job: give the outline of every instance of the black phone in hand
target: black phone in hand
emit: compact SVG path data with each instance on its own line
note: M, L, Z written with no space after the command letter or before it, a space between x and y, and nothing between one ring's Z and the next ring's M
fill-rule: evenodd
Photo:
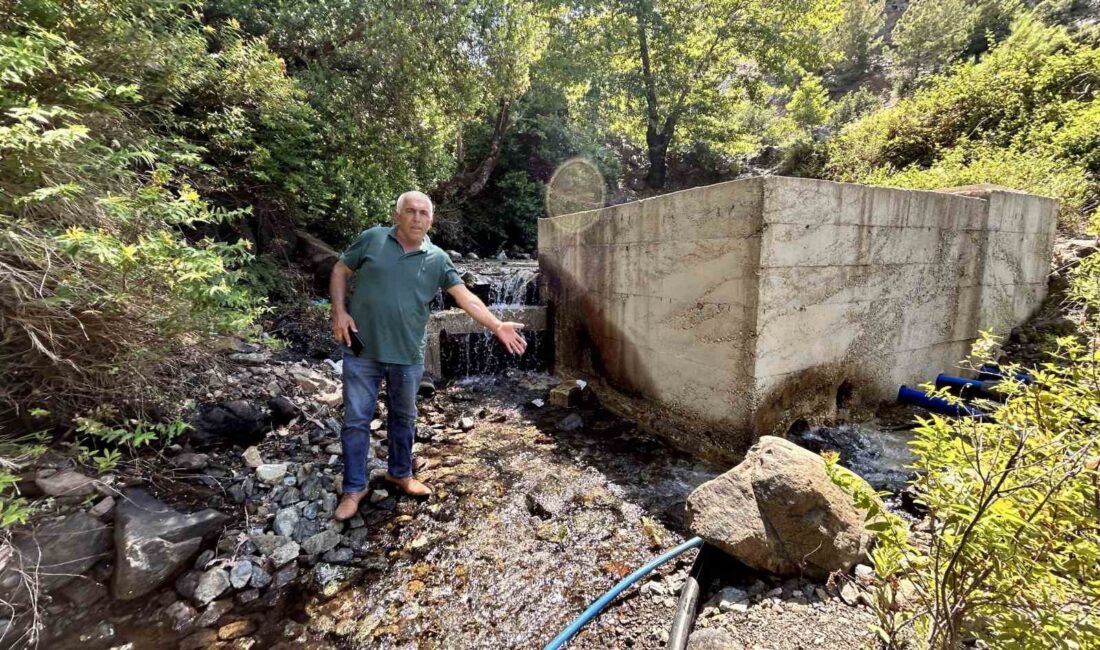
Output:
M351 343L350 348L353 352L355 356L359 356L364 349L364 345L357 333L349 329L348 331Z

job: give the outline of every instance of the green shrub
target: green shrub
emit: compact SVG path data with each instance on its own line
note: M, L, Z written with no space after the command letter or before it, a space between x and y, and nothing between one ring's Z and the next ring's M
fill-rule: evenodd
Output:
M1016 189L1050 195L1062 200L1065 223L1081 223L1095 208L1100 192L1098 169L1100 65L1100 46L1074 42L1065 28L1045 26L1024 17L1015 23L1011 34L976 63L960 64L944 75L930 77L924 89L888 108L881 109L851 124L830 143L829 176L839 180L918 187L931 187L979 182L999 183Z

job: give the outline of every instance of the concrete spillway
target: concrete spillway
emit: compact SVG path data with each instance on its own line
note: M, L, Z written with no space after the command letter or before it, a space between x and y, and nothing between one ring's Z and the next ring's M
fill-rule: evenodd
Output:
M604 404L695 451L736 458L761 434L783 434L794 421L830 419L839 407L890 400L901 383L920 384L965 359L981 330L1004 334L1029 316L1044 298L1058 205L1050 199L992 188L971 188L959 193L902 190L783 177L763 177L694 189L599 210L539 220L539 259L544 295L554 326L555 372L591 379Z

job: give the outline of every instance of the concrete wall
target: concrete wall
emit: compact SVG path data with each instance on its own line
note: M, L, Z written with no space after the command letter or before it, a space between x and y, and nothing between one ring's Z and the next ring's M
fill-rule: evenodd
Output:
M960 194L898 190L802 179L767 177L704 187L596 211L539 221L539 244L545 296L555 329L556 369L561 374L589 377L607 405L692 449L711 455L736 457L763 433L780 433L797 419L818 420L837 416L837 395L854 406L892 398L901 383L918 384L958 365L981 328L1003 333L1028 316L1042 300L1055 223L1055 201L986 188L968 188Z

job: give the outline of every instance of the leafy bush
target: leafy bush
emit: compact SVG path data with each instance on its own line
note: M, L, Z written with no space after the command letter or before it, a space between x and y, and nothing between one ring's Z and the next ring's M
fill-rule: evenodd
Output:
M1006 380L999 385L1005 402L982 401L978 404L991 415L981 419L952 419L936 416L921 421L914 443L916 480L912 484L920 504L927 509L927 534L909 534L899 519L881 518L871 522L879 540L871 556L879 579L872 598L879 620L878 631L886 647L952 649L971 639L999 649L1088 648L1100 646L1100 439L1096 434L1100 414L1100 260L1093 255L1075 270L1070 293L1077 314L1086 316L1076 335L1060 337L1049 361L1030 371L1035 381ZM975 350L977 359L991 361L994 342L986 338ZM1009 365L1002 369L1010 377L1022 369ZM860 504L868 497L848 488Z
M1027 17L1017 20L1009 37L991 49L980 62L960 64L947 73L929 78L927 86L909 98L867 116L850 125L831 142L828 175L838 180L921 187L991 182L1062 199L1065 222L1077 224L1095 209L1100 192L1097 146L1100 141L1100 99L1100 46L1074 42L1065 28L1044 26Z
M46 1L20 4L6 14L0 38L0 233L0 370L6 378L0 392L0 426L27 426L30 409L44 406L57 424L66 425L95 407L112 406L122 418L146 412L178 383L170 352L174 344L199 341L206 333L239 331L251 323L261 306L242 285L242 269L251 256L246 243L219 243L198 234L200 227L234 221L246 212L215 207L199 191L216 194L251 176L234 175L231 156L215 153L183 135L188 103L212 90L221 94L223 113L236 115L238 128L261 120L252 107L290 102L277 75L279 66L259 45L240 42L212 54L207 48L207 33L186 5L152 0L111 3ZM213 150L224 152L226 128L208 130ZM220 86L203 81L204 73L224 77ZM263 170L254 158L248 168Z

